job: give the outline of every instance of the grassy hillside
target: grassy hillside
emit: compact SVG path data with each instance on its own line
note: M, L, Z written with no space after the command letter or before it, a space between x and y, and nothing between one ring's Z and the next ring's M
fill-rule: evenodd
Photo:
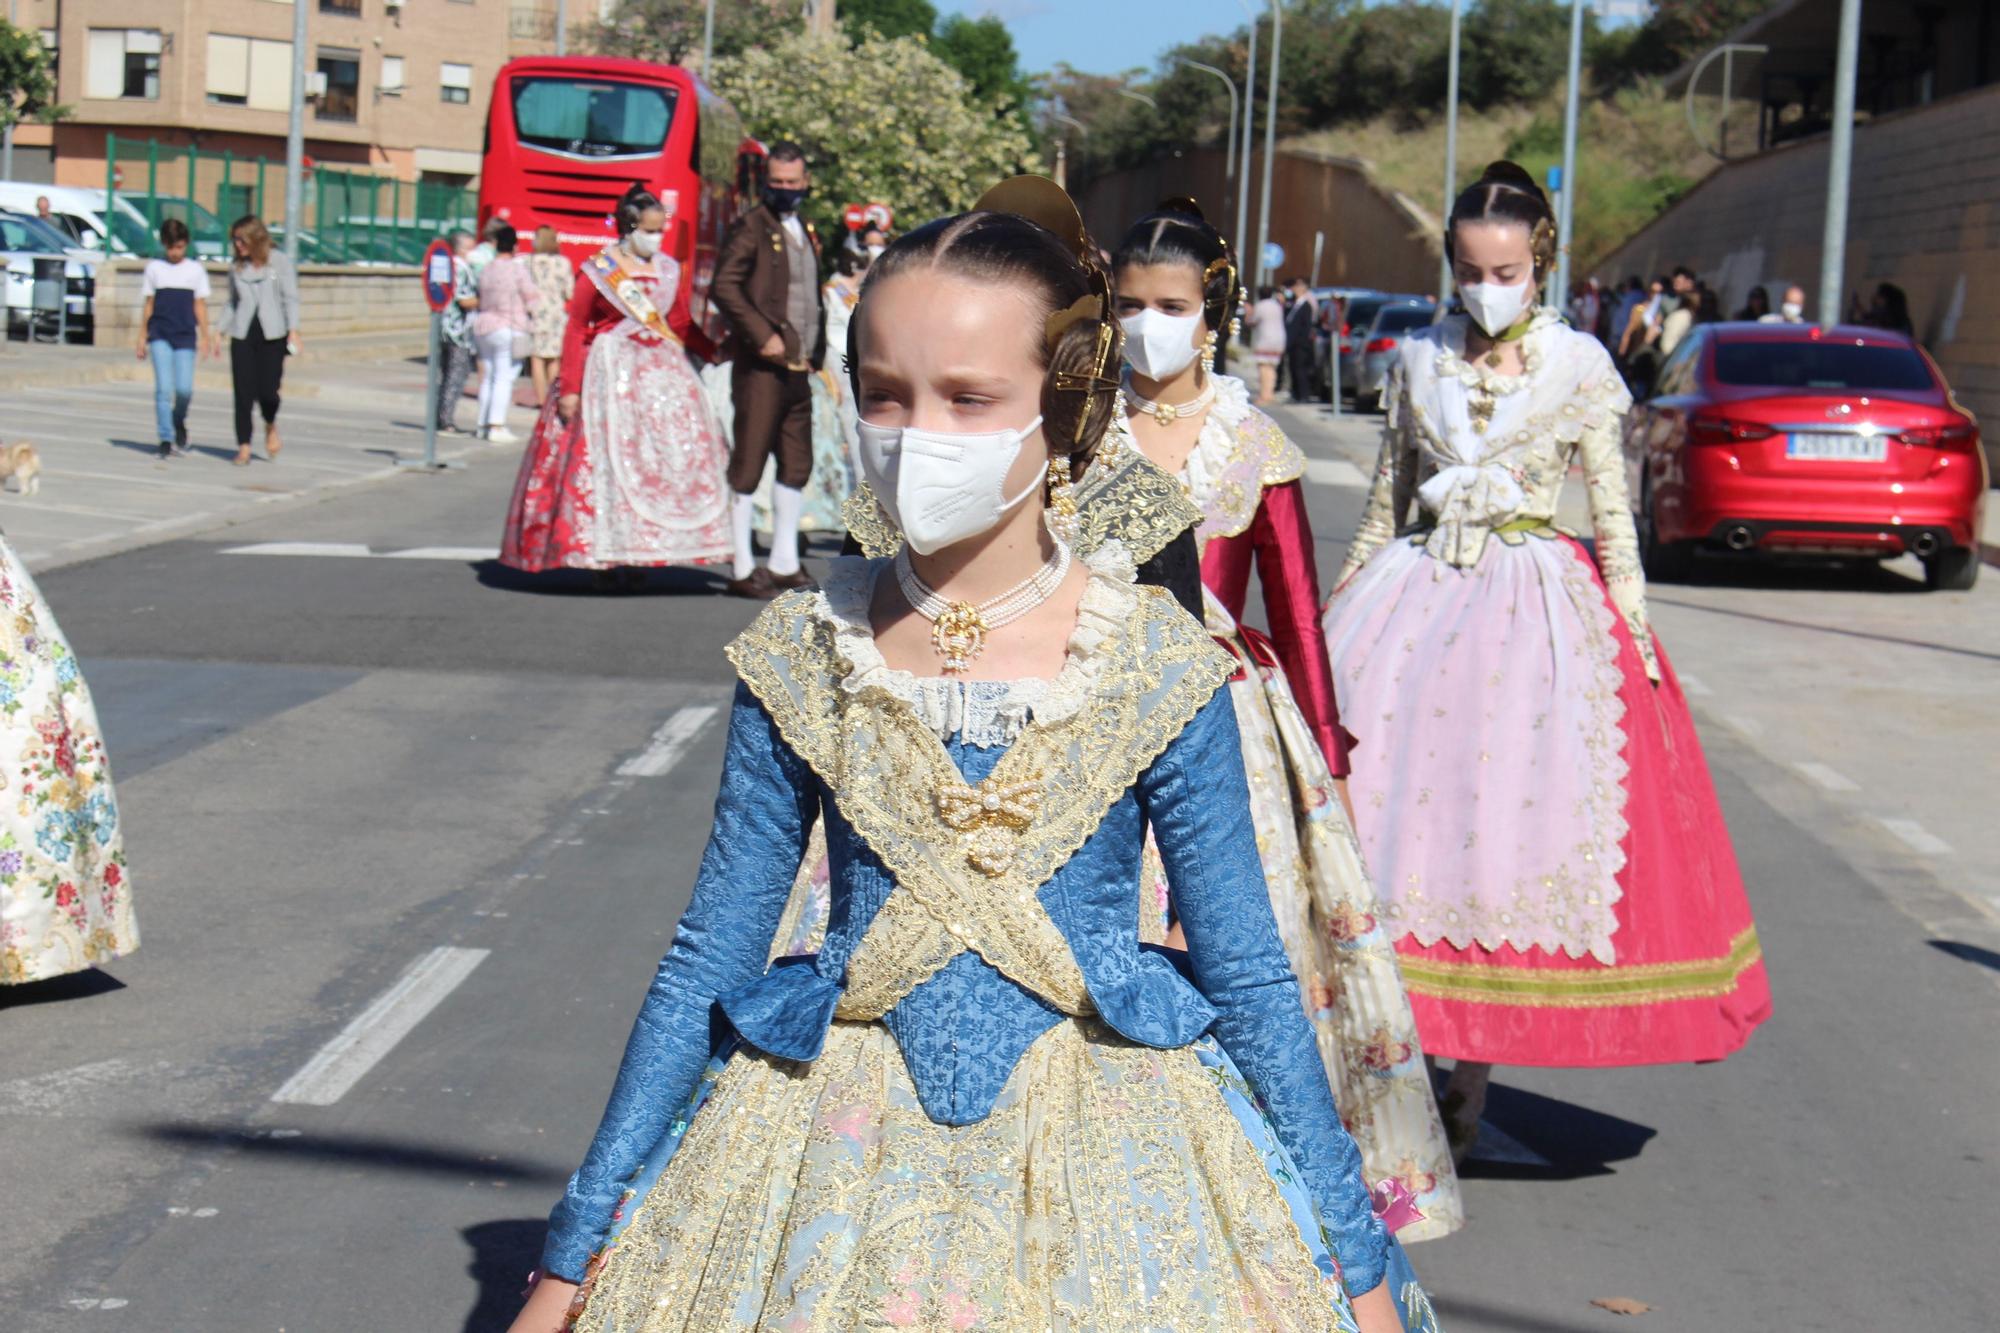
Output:
M1644 81L1605 100L1586 101L1579 118L1576 211L1572 266L1584 271L1670 205L1717 164L1690 136L1681 101L1663 96L1655 83ZM1382 184L1404 193L1433 215L1440 213L1445 130L1441 115L1410 126L1402 117L1384 116L1355 124L1312 132L1289 141L1298 146L1367 160ZM1561 161L1563 101L1553 92L1539 101L1461 113L1458 136L1459 185L1471 183L1486 163L1501 156L1514 158L1542 180Z

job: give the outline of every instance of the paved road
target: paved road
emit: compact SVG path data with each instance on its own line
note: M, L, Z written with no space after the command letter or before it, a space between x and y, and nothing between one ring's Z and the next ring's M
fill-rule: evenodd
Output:
M473 558L495 543L512 465L492 450L453 476L379 479L197 536L52 571L43 581L95 687L120 782L145 946L98 977L0 998L0 1296L10 1330L486 1330L503 1326L554 1195L588 1140L635 1005L688 893L712 803L728 678L718 648L751 614L696 573L661 574L643 596L596 596L580 580L523 586ZM1414 1253L1454 1331L1990 1328L2000 1286L1990 1255L2000 1151L2000 932L1991 909L1999 835L1981 809L1992 762L1998 578L1963 596L1909 593L1905 574L1727 572L1657 596L1659 628L1680 666L1708 689L1696 703L1768 947L1778 1013L1741 1056L1719 1067L1604 1072L1506 1071L1494 1101L1496 1159L1475 1166L1467 1232ZM1309 493L1329 573L1358 514L1370 432L1290 419L1317 460ZM332 398L333 438L361 451L390 439L379 404ZM1612 1295L1656 1307L1631 1323L1588 1304Z

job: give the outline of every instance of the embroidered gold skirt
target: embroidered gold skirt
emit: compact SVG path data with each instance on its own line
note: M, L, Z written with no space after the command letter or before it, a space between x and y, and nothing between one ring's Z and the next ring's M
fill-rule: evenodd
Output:
M609 1243L591 1263L572 1327L594 1333L736 1330L1288 1330L1353 1331L1353 1315L1307 1196L1234 1067L1211 1039L1166 1052L1132 1045L1092 1022L1064 1021L1033 1044L987 1118L965 1127L936 1124L922 1110L894 1039L879 1024L835 1022L821 1057L808 1066L742 1051L714 1063L688 1114L632 1184ZM1398 1304L1423 1299L1411 1282Z

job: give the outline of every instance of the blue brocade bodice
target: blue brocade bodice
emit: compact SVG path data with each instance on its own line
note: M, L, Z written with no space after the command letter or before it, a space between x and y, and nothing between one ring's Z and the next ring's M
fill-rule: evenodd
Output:
M1225 691L1212 694L1035 895L1070 947L1097 1016L1125 1040L1160 1048L1181 1047L1211 1032L1252 1085L1311 1193L1352 1293L1367 1292L1382 1281L1389 1239L1369 1206L1358 1150L1339 1120L1270 906L1254 836L1233 707ZM818 774L795 753L755 694L739 685L731 715L722 785L693 897L638 1015L601 1127L551 1220L543 1268L574 1282L603 1237L628 1178L680 1114L712 1054L731 1029L750 1046L783 1060L810 1061L818 1055L841 998L850 960L896 885L875 852L842 815ZM983 1119L1029 1045L1068 1016L967 949L914 987L884 1014L928 1116L941 1124L963 1125ZM767 955L815 820L825 820L832 904L822 953L767 966ZM1138 889L1145 828L1151 825L1190 946L1186 956L1142 946L1138 939ZM945 747L968 784L990 775L1007 747L980 748L954 734Z

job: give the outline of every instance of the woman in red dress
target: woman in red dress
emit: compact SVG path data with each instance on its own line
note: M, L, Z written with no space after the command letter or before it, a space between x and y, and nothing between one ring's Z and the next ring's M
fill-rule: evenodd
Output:
M728 450L687 353L711 359L714 345L690 319L680 295L679 265L659 251L666 218L657 199L636 185L617 206L620 240L586 262L570 306L557 397L543 409L516 483L501 552L501 563L530 573L559 568L633 571L649 566L725 561L730 558Z

